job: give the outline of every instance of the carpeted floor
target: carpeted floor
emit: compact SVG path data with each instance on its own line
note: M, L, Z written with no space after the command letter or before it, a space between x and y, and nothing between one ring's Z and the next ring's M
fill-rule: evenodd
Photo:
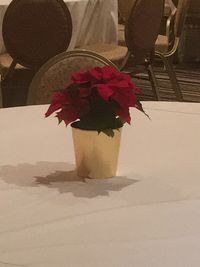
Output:
M176 70L177 77L184 97L184 101L191 102L200 102L200 64L198 65L194 65L176 66L175 70ZM16 81L13 82L15 86L10 91L5 88L7 93L5 95L9 106L15 106L26 105L26 98L28 86L26 83L21 82L28 79L23 79L20 81L16 82ZM160 66L154 67L158 81L159 85L161 100L166 101L176 101L174 92L171 87L168 77L164 69ZM140 99L146 101L151 100L155 100L155 97L152 92L151 85L148 79L148 74L141 74L140 76L144 79L133 78L136 83L142 90L142 94L140 95ZM29 76L25 76L30 80ZM20 83L20 86L17 84Z
M184 101L189 102L200 102L200 65L183 65L181 66L176 66L175 69L178 80L183 94ZM154 67L158 81L159 85L161 100L172 101L176 100L175 97L174 91L171 89L171 85L168 77L165 71L162 67L158 66ZM143 78L142 79L138 79L134 78L134 80L141 89L142 89L141 100L154 100L155 98L153 95L150 82L149 82L147 74L146 74L139 75Z

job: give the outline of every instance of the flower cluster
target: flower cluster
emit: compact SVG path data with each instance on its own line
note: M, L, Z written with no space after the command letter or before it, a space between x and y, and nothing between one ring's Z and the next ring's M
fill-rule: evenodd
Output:
M114 67L108 66L98 67L84 71L80 71L73 74L71 78L71 82L69 86L63 90L54 92L52 102L46 113L46 117L57 111L57 115L59 122L64 121L66 125L75 121L79 120L78 128L91 129L101 131L110 128L117 128L121 123L121 127L126 122L130 124L131 119L129 111L129 107L134 107L143 111L141 105L137 99L137 95L140 91L132 81L130 76L117 70Z

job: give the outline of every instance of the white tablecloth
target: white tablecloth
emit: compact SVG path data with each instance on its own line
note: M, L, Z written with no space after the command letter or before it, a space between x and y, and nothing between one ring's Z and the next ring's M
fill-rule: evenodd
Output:
M125 126L123 130L118 170L118 177L105 180L88 180L84 182L78 179L74 171L74 157L71 130L63 125L58 126L56 118L43 118L48 106L20 107L0 110L0 266L49 267L192 267L200 267L200 261L200 198L200 122L200 104L153 102L145 102L144 107L151 120L136 110L132 113L132 126Z
M69 8L72 17L73 27L73 33L71 43L68 49L74 49L75 47L79 47L99 42L112 43L117 43L117 36L118 14L118 9L117 0L64 0ZM0 0L0 27L2 27L3 17L5 13L7 7L12 0ZM5 52L5 47L3 43L2 30L0 30L0 53Z

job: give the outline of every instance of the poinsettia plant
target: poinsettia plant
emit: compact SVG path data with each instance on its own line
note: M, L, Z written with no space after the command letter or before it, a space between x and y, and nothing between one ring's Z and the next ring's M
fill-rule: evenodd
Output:
M130 107L134 107L144 112L142 106L137 97L138 93L140 93L140 89L135 85L129 75L121 72L110 66L106 66L102 67L97 67L84 71L80 71L71 75L71 83L64 90L54 91L52 101L45 115L47 117L56 111L56 117L58 118L59 122L64 121L66 125L72 123L72 126L82 129L89 130L96 130L99 132L103 132L110 136L114 135L114 130L122 127L125 122L130 124L131 120L129 109Z

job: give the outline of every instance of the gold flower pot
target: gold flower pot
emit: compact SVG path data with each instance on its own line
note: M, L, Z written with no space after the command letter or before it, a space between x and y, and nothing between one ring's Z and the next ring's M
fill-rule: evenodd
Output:
M108 178L116 176L117 167L119 151L121 136L121 132L122 128L114 130L114 137L110 137L103 133L104 132L99 133L93 130L83 130L78 128L72 127L72 132L75 152L75 156L78 176L92 178Z

